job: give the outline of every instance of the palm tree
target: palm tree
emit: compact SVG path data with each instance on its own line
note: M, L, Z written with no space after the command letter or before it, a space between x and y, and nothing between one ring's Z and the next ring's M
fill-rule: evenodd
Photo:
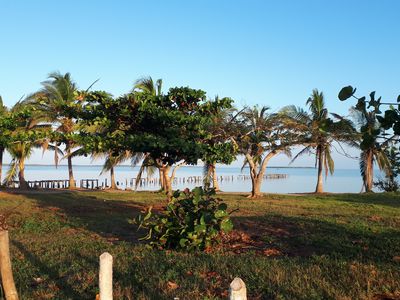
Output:
M147 77L143 77L137 80L134 84L134 86L132 92L137 92L146 94L150 94L154 96L157 96L162 94L162 79L157 79L155 83L150 75Z
M237 135L235 142L240 152L245 156L245 160L242 169L248 165L250 170L250 175L252 182L252 189L250 197L253 198L261 196L261 185L270 159L281 153L291 156L290 148L291 142L290 132L286 129L285 125L277 114L272 114L268 113L269 107L256 107L245 109L237 123Z
M24 120L25 121L19 125L13 133L15 137L16 141L10 143L7 148L12 158L8 172L3 184L9 184L16 179L17 175L19 182L19 188L23 189L27 189L28 185L25 179L25 162L32 154L34 148L43 148L43 150L50 149L62 154L62 151L59 150L48 144L48 141L46 137L39 137L35 138L35 135L31 136L26 136L26 132L33 132L37 134L41 132L50 132L53 126L50 124L40 122L38 118L33 113L32 116ZM25 104L18 102L11 110L12 113L17 113L21 111L25 108Z
M100 174L102 174L106 172L110 172L110 189L117 189L117 186L115 178L115 167L120 164L127 160L131 157L131 153L129 151L125 151L121 153L117 155L116 155L111 152L105 153L96 153L92 154L93 159L101 158L105 158L105 162L104 163L103 168Z
M388 174L391 172L391 165L385 149L386 142L382 144L378 143L380 129L380 125L376 118L375 111L367 111L364 105L363 107L352 108L351 111L353 118L358 126L361 135L370 137L369 139L365 139L359 146L361 150L359 162L360 170L363 182L363 187L366 192L371 192L373 187L374 171L374 163L378 164L378 168Z
M302 155L311 153L315 150L315 166L318 167L317 183L315 193L323 193L323 170L326 177L329 173L333 174L334 170L334 162L331 155L334 142L347 144L351 146L356 146L356 134L352 123L348 120L336 114L331 113L333 119L329 117L329 113L325 105L324 95L315 88L306 103L309 107L310 113L308 113L302 109L294 106L289 106L282 109L282 114L288 117L293 123L291 123L299 137L297 143L306 146L293 158L292 162Z
M152 159L147 155L143 153L142 154L136 153L132 161L132 165L135 165L142 161L142 164L137 176L135 187L137 188L143 173L145 171L152 176L154 172L154 168L157 168L159 172L159 176L160 188L163 192L165 189L165 181L166 181L164 177L170 175L164 175L162 166L160 166ZM158 79L154 82L151 76L146 76L148 77L143 77L135 81L132 93L136 95L145 95L158 96L162 95L162 79Z
M77 96L77 87L75 83L72 79L70 73L62 74L58 72L55 72L48 75L49 80L42 82L42 89L30 96L25 102L36 107L39 113L37 117L42 121L55 123L57 127L55 131L63 134L64 138L66 156L68 163L69 187L71 189L75 188L75 183L72 164L72 149L76 146L73 140L67 136L75 132L77 124L73 116L67 115L66 108L74 105L80 102Z
M216 191L220 191L216 169L216 163L230 164L234 158L234 156L225 155L221 159L220 155L216 155L215 147L225 147L224 154L230 150L225 148L230 144L232 135L231 128L232 124L239 115L240 113L234 108L220 110L216 113L213 122L210 123L207 130L211 134L211 138L204 142L210 145L212 150L207 152L204 158L202 159L204 163L203 171L203 175L205 186L212 186ZM213 101L219 101L218 95Z

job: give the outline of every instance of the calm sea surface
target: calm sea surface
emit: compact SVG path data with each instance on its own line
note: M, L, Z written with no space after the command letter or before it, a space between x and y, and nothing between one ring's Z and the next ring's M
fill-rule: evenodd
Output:
M287 174L287 177L283 179L267 179L263 181L262 188L262 192L281 193L292 193L313 192L316 184L316 169L312 168L280 168L272 167L267 169L267 174ZM357 193L361 191L362 183L359 171L354 169L337 169L333 176L328 176L324 182L324 189L328 192L353 192ZM240 168L230 167L217 167L217 174L224 179L220 182L220 187L222 191L233 192L247 192L251 190L251 181L241 179L240 175L249 175L248 169L244 169L241 173ZM54 166L41 166L27 165L26 172L26 180L46 180L67 179L68 175L67 166L58 166L57 170ZM100 174L102 167L95 165L89 165L87 166L74 166L74 175L78 185L81 179L99 179L100 186L107 179L109 184L109 174ZM202 184L198 182L188 182L187 178L191 176L202 176L203 167L198 166L187 166L179 169L176 176L179 180L174 186L175 189L182 189L186 187L191 188ZM133 168L129 166L118 166L116 169L116 178L120 188L125 188L127 182L129 187L132 179L136 177L139 168ZM160 187L155 183L139 187L138 190L156 190ZM3 175L7 170L6 165L3 170ZM185 183L183 183L183 178L185 178Z

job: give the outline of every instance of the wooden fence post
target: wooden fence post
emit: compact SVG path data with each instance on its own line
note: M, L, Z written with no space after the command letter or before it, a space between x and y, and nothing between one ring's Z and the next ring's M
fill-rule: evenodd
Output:
M9 247L9 236L7 230L0 230L0 270L1 278L6 300L18 300L18 296L13 277L11 263Z
M112 300L113 298L112 281L112 277L113 269L112 271L113 257L107 252L106 252L101 255L100 256L100 263L99 282L100 300Z
M241 279L237 277L231 282L229 290L229 300L247 300L247 295L246 286L242 279Z

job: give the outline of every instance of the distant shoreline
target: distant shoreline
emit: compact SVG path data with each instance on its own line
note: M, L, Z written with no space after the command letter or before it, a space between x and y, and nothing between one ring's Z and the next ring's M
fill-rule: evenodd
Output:
M315 169L315 167L309 166L269 166L266 168L271 168L290 169ZM101 164L74 164L73 167L103 167L103 165ZM47 167L52 167L56 168L54 164L25 164L25 166ZM187 165L182 167L186 168L188 167L193 168L203 168L203 166L199 165ZM231 166L227 165L225 166L220 166L218 167L229 168L242 168L239 166ZM132 168L132 166L128 165L119 165L116 167L128 167ZM58 167L66 167L69 165L65 164L59 164ZM9 162L3 162L3 167L8 165L11 163ZM243 168L248 170L248 167Z

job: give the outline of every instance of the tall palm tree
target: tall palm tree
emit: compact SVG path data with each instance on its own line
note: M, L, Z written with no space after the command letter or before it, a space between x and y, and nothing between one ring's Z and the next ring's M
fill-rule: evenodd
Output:
M158 166L156 162L147 155L143 153L142 154L136 153L133 157L132 161L132 165L137 165L142 160L142 164L139 170L135 186L137 187L139 183L143 173L145 170L151 177L154 173L154 168L158 168L159 175L160 189L165 190L164 180L164 175L161 167ZM143 77L135 81L132 91L135 95L147 95L158 96L162 95L162 79L158 79L154 82L151 76L146 76L148 77Z
M290 133L286 128L280 117L276 114L269 113L269 107L256 107L245 109L237 123L237 137L235 141L240 152L245 156L245 160L242 169L248 165L252 182L252 189L250 197L253 198L261 196L261 185L269 162L272 158L281 153L291 157L290 147L291 143Z
M10 143L7 148L12 158L8 172L4 181L4 184L9 184L16 179L17 175L19 182L19 188L23 189L27 189L28 185L25 179L25 162L32 154L34 148L39 148L54 150L63 153L59 149L55 149L53 146L49 145L46 137L41 138L39 137L35 138L35 135L31 136L26 136L26 132L33 132L37 133L51 131L53 125L46 123L40 122L36 115L32 113L32 116L28 118L15 129L14 134L16 141ZM17 113L25 108L25 104L18 102L11 110L12 113Z
M110 172L110 188L114 190L118 188L117 187L115 176L115 167L118 165L131 158L131 154L129 151L125 151L121 153L117 155L116 155L111 152L105 153L98 153L92 154L93 159L100 158L105 158L105 162L104 163L103 168L100 174L102 174L106 172Z
M380 125L376 118L376 115L374 111L367 111L364 105L364 107L351 108L352 116L358 126L361 135L368 135L370 139L365 140L359 145L361 150L359 162L360 170L363 182L363 187L366 192L371 192L373 187L374 171L374 163L376 163L379 169L388 174L391 172L391 165L385 149L385 144L378 143L378 134L380 131Z
M212 186L216 191L220 191L219 183L217 178L216 165L218 163L228 164L232 162L233 157L227 156L223 158L215 156L215 147L222 146L226 146L231 140L231 128L232 122L236 119L239 114L235 108L229 108L220 110L216 113L213 121L208 126L207 131L211 133L212 137L205 142L211 145L214 150L206 154L206 156L202 159L204 163L203 171L203 175L204 181L206 186ZM218 101L218 97L215 97L214 101Z
M325 106L324 94L315 88L306 103L308 106L310 113L308 113L302 109L294 106L289 106L282 109L282 113L295 123L294 127L299 136L298 143L304 145L304 148L293 158L292 162L302 155L306 154L315 153L315 165L318 169L317 181L315 193L323 193L323 170L326 177L329 173L333 174L334 170L334 162L332 158L332 151L334 142L347 144L351 146L357 146L355 141L356 135L353 124L348 120L334 113L330 114L333 118L329 116L328 110Z
M36 107L38 111L38 118L43 121L55 123L57 127L55 131L63 134L64 138L66 156L68 164L69 186L70 189L75 188L75 182L73 173L72 158L72 149L76 146L73 140L67 137L76 131L77 124L73 116L68 115L65 108L72 106L80 102L77 96L78 89L76 84L72 79L70 73L62 74L58 72L54 72L50 74L47 81L42 82L42 89L30 96L25 102Z

